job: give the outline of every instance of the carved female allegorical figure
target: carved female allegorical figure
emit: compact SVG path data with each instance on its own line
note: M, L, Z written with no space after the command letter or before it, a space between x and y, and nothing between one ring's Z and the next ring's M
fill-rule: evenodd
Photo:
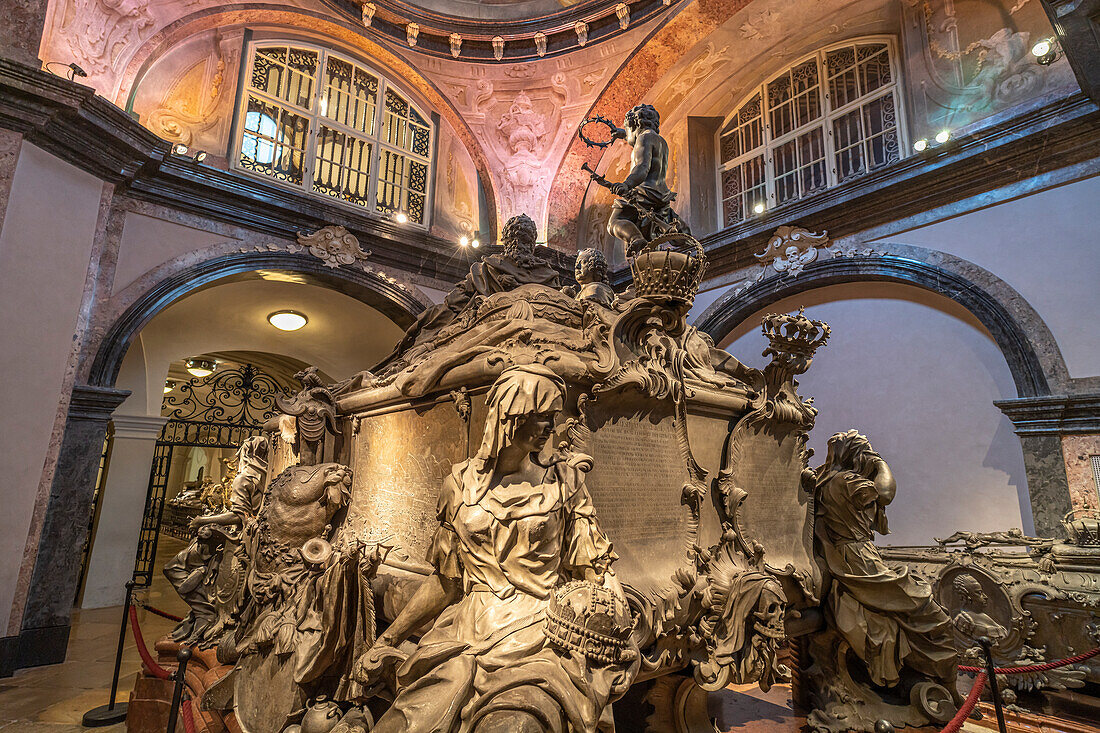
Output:
M933 598L931 587L912 578L906 570L887 567L873 542L874 532L888 533L885 508L894 498L897 484L886 462L871 448L866 438L853 430L831 436L826 463L805 478L814 486L816 522L817 550L826 568L826 604L831 624L864 662L874 684L891 688L900 682L905 667L933 679L957 696L955 685L957 660L950 619Z
M545 452L555 415L564 407L564 382L545 366L533 365L507 368L488 393L485 435L477 456L455 466L443 486L438 505L439 526L428 553L434 569L396 619L358 663L353 674L365 681L376 681L386 663L400 655L394 650L423 623L435 622L397 672L398 693L392 706L371 731L378 733L401 731L586 731L614 729L609 704L628 689L637 668L637 650L630 638L630 617L619 584L608 568L615 555L600 528L583 479L591 461L584 455Z

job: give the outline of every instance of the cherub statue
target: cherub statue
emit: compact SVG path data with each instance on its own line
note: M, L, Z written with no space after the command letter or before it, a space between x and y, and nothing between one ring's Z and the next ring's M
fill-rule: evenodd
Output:
M564 407L565 383L547 367L538 364L506 368L488 392L484 438L475 457L454 466L444 482L438 505L439 524L427 555L434 570L354 669L352 675L367 685L389 677L396 662L396 699L371 731L377 733L430 730L456 732L554 730L578 732L612 729L610 704L627 690L638 667L637 648L630 636L630 615L611 565L616 556L601 529L584 480L591 458L547 449L556 416ZM397 648L424 623L433 624L407 659Z
M659 134L659 114L652 105L640 104L625 114L625 129L612 127L612 139L623 139L632 146L631 171L622 182L610 182L587 167L593 180L609 189L617 198L613 204L606 231L625 243L627 257L635 256L642 251L658 236L674 232L689 233L688 225L670 208L677 194L669 189L666 180L669 158L667 141Z
M586 300L597 303L606 307L611 307L616 295L609 283L607 277L608 265L603 253L594 248L587 248L578 253L575 266L575 278L579 287L574 289L571 285L563 288L563 292L579 300Z

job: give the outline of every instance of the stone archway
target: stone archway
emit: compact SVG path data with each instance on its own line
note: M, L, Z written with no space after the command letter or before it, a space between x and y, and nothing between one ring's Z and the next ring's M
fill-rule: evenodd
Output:
M1041 318L1012 287L991 273L959 258L914 247L905 247L909 252L861 257L845 257L820 260L809 265L796 277L773 275L738 293L731 290L702 313L694 324L718 341L756 311L789 296L830 285L858 282L893 282L914 285L944 296L958 303L977 318L993 337L1008 363L1019 397L1037 397L1065 390L1069 380L1068 370L1053 335Z
M1013 421L1023 452L1024 464L1036 533L1042 536L1061 536L1061 517L1072 507L1061 445L1060 420L1044 421L1050 409L1068 402L1079 388L1071 378L1057 343L1043 319L1015 289L987 270L949 254L905 245L889 245L891 252L869 256L839 257L810 263L796 278L773 275L738 293L733 287L700 315L693 324L719 341L754 313L785 298L831 285L861 282L890 282L916 286L954 301L974 316L986 328L1006 361L1017 392L1016 399L999 400L994 404Z
M80 575L83 543L92 506L95 481L108 420L130 392L114 388L123 359L132 340L154 316L175 301L222 280L259 270L292 271L304 281L341 292L381 312L398 326L405 328L430 304L413 289L407 289L382 276L349 267L329 268L309 255L277 251L226 254L176 270L143 292L108 326L90 358L92 366L86 383L74 386L49 496L43 511L42 527L36 538L30 538L34 550L25 561L26 593L22 605L18 647L8 662L12 669L64 661L72 607Z
M171 303L198 289L228 277L258 270L284 270L302 275L306 280L343 293L376 309L402 328L407 328L429 304L411 292L378 275L347 267L329 268L315 258L306 255L286 252L232 253L205 261L175 272L148 290L127 308L108 328L94 356L88 380L89 385L109 387L114 384L124 355L132 339L153 316Z

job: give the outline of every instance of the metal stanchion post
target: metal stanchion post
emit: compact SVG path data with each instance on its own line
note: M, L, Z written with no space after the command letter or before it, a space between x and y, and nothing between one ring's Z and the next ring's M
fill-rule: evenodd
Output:
M996 676L992 650L992 642L990 638L986 637L981 637L978 641L984 652L986 660L987 675L1000 733L1007 733L1006 725L1002 705L1002 701Z
M175 682L171 706L169 713L168 722L166 733L176 733L176 727L179 710L181 705L187 664L192 655L191 649L187 647L182 647L177 654L177 658L178 666L176 671L173 675Z
M125 642L130 609L135 582L131 580L125 584L126 592L115 660L109 703L103 706L99 706L86 712L82 719L82 725L86 727L100 727L120 723L126 719L128 707L128 703L116 703L120 670Z

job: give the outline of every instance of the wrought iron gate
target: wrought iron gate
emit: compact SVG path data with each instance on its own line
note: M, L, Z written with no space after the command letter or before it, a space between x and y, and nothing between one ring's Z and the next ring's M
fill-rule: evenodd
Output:
M201 379L192 380L180 386L179 394L165 398L168 421L164 426L155 447L133 575L133 580L138 587L147 587L152 583L158 541L163 517L173 452L176 447L198 447L236 449L246 438L261 433L264 422L277 412L276 397L287 394L274 378L248 363L237 369L222 370Z

